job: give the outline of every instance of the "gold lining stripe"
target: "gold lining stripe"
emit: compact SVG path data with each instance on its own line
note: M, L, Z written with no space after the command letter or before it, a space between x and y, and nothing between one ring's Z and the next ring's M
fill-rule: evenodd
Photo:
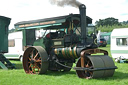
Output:
M62 48L62 53L65 58L66 56L64 50L64 48Z
M57 49L54 49L55 54L58 54Z
M76 58L78 58L77 54L76 53L76 47L74 47L74 53Z

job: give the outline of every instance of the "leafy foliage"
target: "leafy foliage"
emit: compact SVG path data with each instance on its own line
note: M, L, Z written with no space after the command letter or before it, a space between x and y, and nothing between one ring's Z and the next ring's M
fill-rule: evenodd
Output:
M101 26L101 24L98 28L96 25L98 31L99 30L102 32L111 32L113 29L118 28L128 28L128 24L124 25L126 24L123 24L119 26L117 25L116 25L108 26L110 25L106 26Z
M12 29L14 28L11 29L8 31L9 33L16 32L16 29Z
M114 18L110 17L112 18L100 19L98 20L100 21L96 21L95 24L96 24L97 30L101 30L101 32L111 32L113 29L118 28L128 28L128 21L124 21L120 23L120 22L117 21L119 20Z
M117 25L121 25L118 21L118 19L111 17L110 18L102 19L98 19L100 20L95 22L97 23L95 23L98 27L101 26L106 26L110 25L108 26Z
M126 21L121 22L121 23L126 25L127 23L128 25L128 20Z

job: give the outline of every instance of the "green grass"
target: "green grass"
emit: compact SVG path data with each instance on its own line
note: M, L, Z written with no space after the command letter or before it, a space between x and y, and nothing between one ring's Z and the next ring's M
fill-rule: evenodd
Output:
M111 57L110 49L110 45L105 46L107 47L98 47L101 49L108 51L109 54L107 54Z
M78 78L75 72L76 71L72 69L70 72L55 72L49 71L45 74L41 75L34 75L26 74L23 69L22 64L20 61L17 61L11 60L12 64L13 62L17 68L18 69L12 70L6 70L0 69L0 85L128 85L128 63L115 63L118 68L118 70L117 68L113 77L106 78L92 79L82 79ZM110 51L109 47L111 46L106 46L108 47L101 47L99 48L104 49L108 51L110 56L112 55L110 55Z

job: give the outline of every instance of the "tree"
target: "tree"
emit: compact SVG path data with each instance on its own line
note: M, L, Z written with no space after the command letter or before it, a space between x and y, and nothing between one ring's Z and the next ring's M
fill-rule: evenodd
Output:
M8 33L11 33L17 31L13 28L9 30Z
M111 17L110 18L102 19L98 19L100 20L95 22L95 23L97 27L102 26L110 26L117 25L121 25L118 21L118 19Z
M125 25L128 24L128 20L126 21L120 22Z

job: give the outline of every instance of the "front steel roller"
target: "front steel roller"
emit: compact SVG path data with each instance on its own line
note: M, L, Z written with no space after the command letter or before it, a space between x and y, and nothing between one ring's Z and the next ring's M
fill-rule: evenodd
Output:
M46 73L46 72L48 69L49 64L48 60L48 56L46 51L45 50L45 49L40 46L32 46L34 47L30 47L26 49L23 55L23 65L24 71L28 74L39 74Z
M94 55L92 56L88 56L84 58L84 71L82 70L78 70L77 68L76 72L78 76L78 77L83 78L89 79L90 78L96 78L109 77L113 76L114 72L116 68L116 66L115 66L113 61L109 56L105 55ZM79 58L78 63L77 61L76 67L81 67L81 58Z

